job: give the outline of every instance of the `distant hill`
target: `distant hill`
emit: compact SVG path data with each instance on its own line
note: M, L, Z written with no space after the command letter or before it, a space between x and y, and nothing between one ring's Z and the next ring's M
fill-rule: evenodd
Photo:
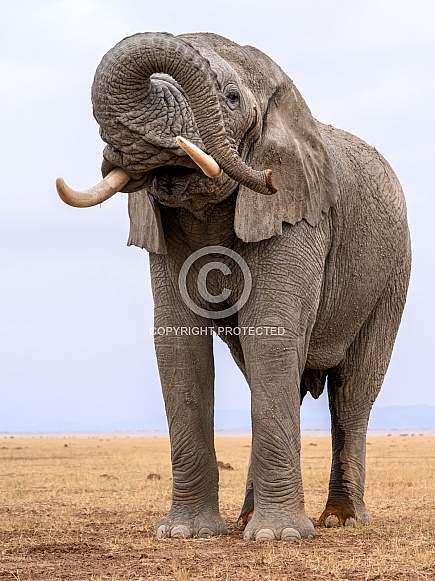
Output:
M369 429L374 430L392 430L396 429L405 430L435 430L435 406L421 405L403 406L374 407L371 413ZM225 430L250 430L250 412L246 410L216 410L216 429ZM301 412L301 429L306 430L330 430L329 410L324 406L317 406L313 405Z
M371 414L369 428L375 430L396 429L423 430L428 429L435 430L435 407L424 405L414 405L412 406L402 406L374 407Z
M435 430L435 407L426 405L415 405L411 406L402 406L374 407L371 413L369 425L369 429L374 430ZM302 414L301 425L302 429L307 430L329 430L330 426L330 418L322 411L322 415L315 416L310 414L305 418Z
M14 426L0 426L0 432L12 433L17 432L71 432L75 431L90 432L135 431L167 431L167 423L165 415L161 414L155 416L127 418L107 423L99 419L92 423L68 422L57 419L35 421L32 425L22 424ZM369 429L374 430L435 430L435 406L421 405L405 406L374 407L371 414ZM301 415L301 429L306 430L330 430L329 409L328 411L326 399L322 402L304 402ZM248 409L230 410L217 409L215 415L215 430L240 431L249 431L251 424L250 412Z

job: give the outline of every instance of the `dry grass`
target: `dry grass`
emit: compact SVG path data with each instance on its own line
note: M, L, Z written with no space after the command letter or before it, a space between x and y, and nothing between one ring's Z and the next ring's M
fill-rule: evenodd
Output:
M235 580L401 580L406 581L435 579L435 459L435 437L369 438L367 500L373 519L372 526L355 529L318 529L316 540L299 542L245 543L235 524L243 498L245 476L249 453L249 440L218 438L216 442L218 459L233 466L235 470L221 470L221 512L229 524L229 538L204 540L157 540L154 533L156 524L169 508L171 481L168 441L164 439L113 438L109 439L0 439L0 579L21 580L43 580L72 579L93 581L135 579L191 581L206 579ZM328 438L304 438L303 443L303 471L307 511L310 517L318 517L325 503L330 459L330 443Z

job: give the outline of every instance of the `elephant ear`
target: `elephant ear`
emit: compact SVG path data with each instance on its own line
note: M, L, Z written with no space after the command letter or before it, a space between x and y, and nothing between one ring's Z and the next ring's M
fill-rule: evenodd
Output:
M127 244L136 246L158 254L167 254L167 250L164 235L161 219L159 204L144 190L140 190L129 194L128 205L128 209L130 220L130 229L129 238Z
M246 242L254 242L282 234L282 222L295 224L304 218L312 227L319 223L323 213L336 203L338 196L338 186L336 176L324 141L320 131L320 125L313 117L307 105L291 80L279 68L278 80L267 103L263 103L263 130L260 138L252 147L247 161L255 169L271 168L272 172L272 180L279 192L270 196L259 195L241 184L237 198L234 227L237 236Z

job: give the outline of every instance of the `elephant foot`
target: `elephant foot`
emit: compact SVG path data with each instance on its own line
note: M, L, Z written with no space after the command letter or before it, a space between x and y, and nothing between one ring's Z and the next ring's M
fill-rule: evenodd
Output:
M161 520L157 528L157 538L189 538L193 537L202 538L208 538L227 534L227 527L225 522L217 511L207 510L200 512L194 512L190 509L178 510L171 510L166 517Z
M355 527L358 525L365 525L370 523L370 516L363 503L360 507L356 508L351 500L347 498L334 500L332 499L328 499L325 509L320 517L318 521L318 526L323 526L328 528L344 526L349 527Z
M275 540L285 540L294 541L302 538L306 538L310 539L314 538L314 526L303 510L298 514L280 511L279 513L274 511L268 512L258 512L256 508L252 517L246 526L244 533L244 540L268 541Z

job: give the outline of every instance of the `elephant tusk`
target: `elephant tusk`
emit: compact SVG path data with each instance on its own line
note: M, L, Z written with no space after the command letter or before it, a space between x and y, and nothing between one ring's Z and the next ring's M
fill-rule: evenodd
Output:
M115 168L100 182L93 187L83 192L76 191L70 188L61 177L56 179L56 185L57 191L61 199L67 204L74 207L91 207L100 204L108 199L123 188L131 178L122 168Z
M196 146L181 136L177 136L176 139L178 144L185 152L200 168L207 177L215 179L221 176L222 170L213 158L204 152Z

